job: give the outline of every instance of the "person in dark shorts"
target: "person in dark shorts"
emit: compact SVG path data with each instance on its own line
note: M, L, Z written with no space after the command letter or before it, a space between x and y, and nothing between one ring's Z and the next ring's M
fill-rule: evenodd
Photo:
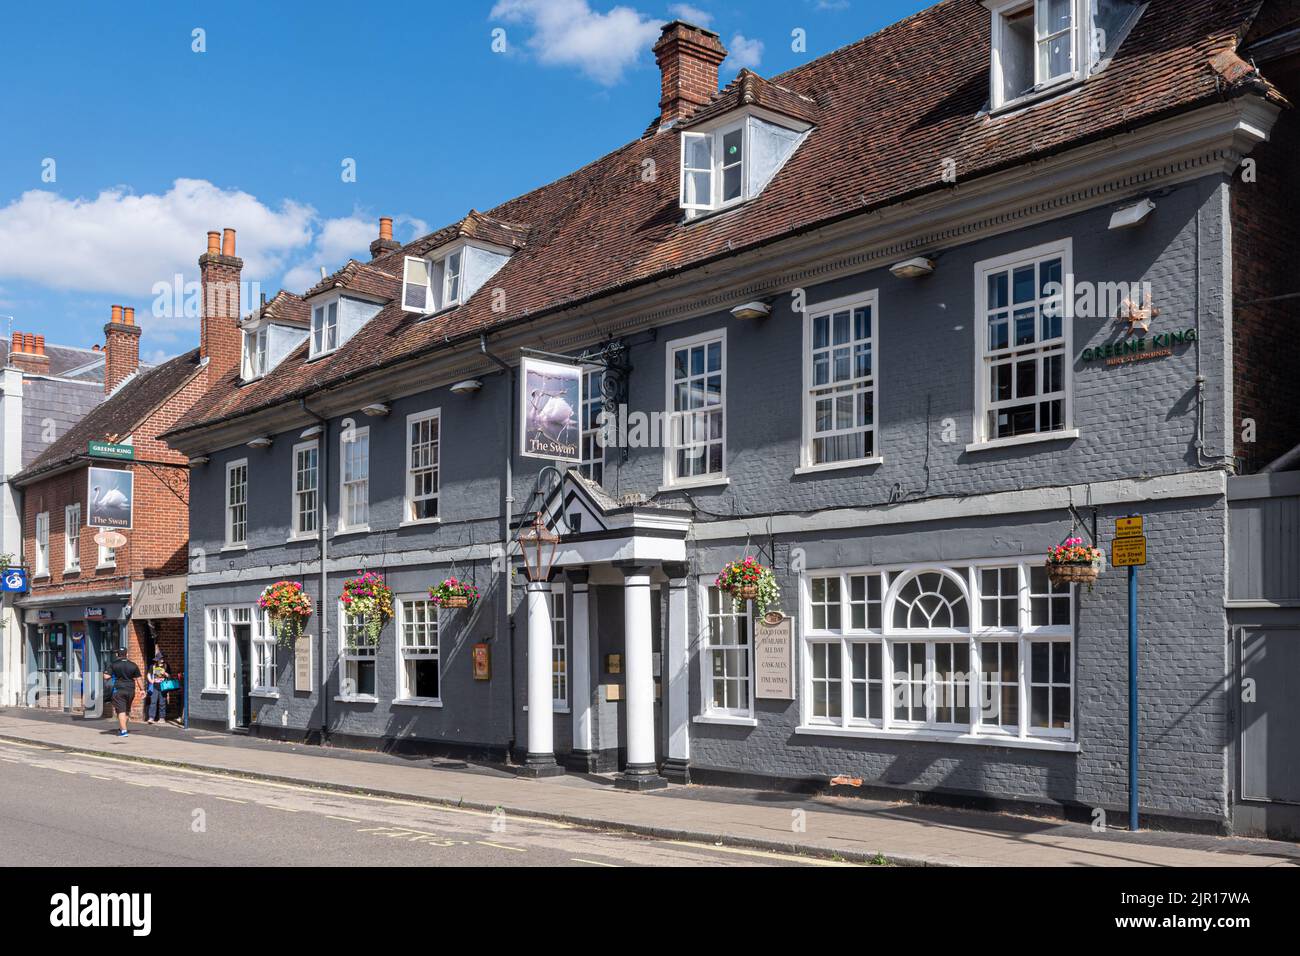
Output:
M127 737L129 714L141 676L141 672L138 666L121 652L112 663L104 675L106 680L112 680L112 704L118 720L119 728L119 737Z

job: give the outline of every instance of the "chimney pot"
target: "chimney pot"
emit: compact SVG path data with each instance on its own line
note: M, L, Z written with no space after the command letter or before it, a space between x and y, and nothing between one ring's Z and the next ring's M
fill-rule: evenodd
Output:
M12 342L10 351L15 353L23 351L23 333L16 331L12 333Z
M220 233L216 231L208 231L207 236L208 243L207 248L208 254L216 255L220 253Z
M134 313L135 311L133 307L124 307L123 321L127 325L134 325Z
M40 355L45 355L45 339L44 335L37 334L34 338L34 344L35 354Z
M23 333L23 352L29 354L35 354L35 337L33 333Z
M235 229L226 227L223 231L222 242L222 255L232 257L236 256L236 233Z
M391 217L380 217L379 222L380 229L379 234L381 240L392 240L392 223L393 221Z
M110 321L115 324L122 322L122 305L111 305L111 317Z

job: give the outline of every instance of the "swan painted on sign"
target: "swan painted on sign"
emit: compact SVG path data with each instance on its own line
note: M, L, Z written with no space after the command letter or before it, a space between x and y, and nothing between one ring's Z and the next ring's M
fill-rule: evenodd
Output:
M104 510L121 510L128 506L129 500L123 492L117 489L112 489L104 494L99 486L95 486L92 490L92 504L94 508Z
M530 425L548 437L557 440L571 427L575 427L574 409L563 396L536 389L530 393L529 413Z

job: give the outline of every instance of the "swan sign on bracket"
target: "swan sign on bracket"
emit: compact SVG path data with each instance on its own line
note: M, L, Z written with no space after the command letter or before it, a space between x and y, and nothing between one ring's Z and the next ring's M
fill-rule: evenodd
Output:
M89 528L131 529L133 516L133 471L123 469L90 467L88 471L89 494L87 499L89 504L86 524Z
M581 426L579 420L582 407L583 370L581 366L524 357L521 362L520 389L521 441L520 454L525 457L539 458L581 464Z

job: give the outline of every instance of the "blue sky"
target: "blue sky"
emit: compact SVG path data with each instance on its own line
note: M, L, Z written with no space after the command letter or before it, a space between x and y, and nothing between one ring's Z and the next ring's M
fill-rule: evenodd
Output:
M247 279L271 295L282 285L298 292L349 257L366 258L379 215L393 215L404 240L548 182L640 135L657 110L659 76L650 51L659 23L680 15L718 31L733 55L722 65L724 83L743 65L769 77L858 39L929 5L925 0L708 0L685 4L652 0L426 0L420 3L303 2L293 13L279 3L10 3L0 46L6 77L0 114L0 314L19 331L43 333L52 342L87 346L99 340L112 303L133 305L144 327L143 354L154 361L197 344L197 319L155 314L156 284L194 283L207 229L236 227ZM806 52L792 50L794 30L805 30ZM505 53L493 51L493 30L504 29ZM355 181L343 181L344 161L355 161Z

